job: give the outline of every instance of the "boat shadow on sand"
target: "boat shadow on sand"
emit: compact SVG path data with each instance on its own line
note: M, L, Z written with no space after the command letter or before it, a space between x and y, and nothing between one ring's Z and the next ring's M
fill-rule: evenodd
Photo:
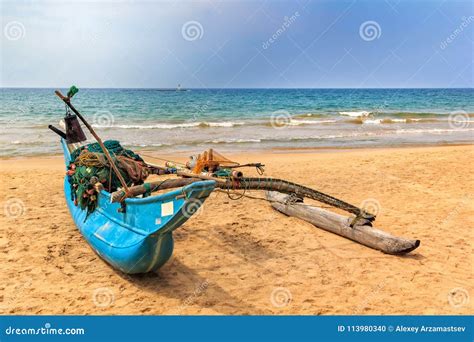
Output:
M142 308L142 313L148 314L182 315L197 314L210 314L209 309L213 310L214 313L227 315L238 314L252 314L263 315L273 313L270 309L261 308L257 307L250 303L235 297L228 292L216 283L200 275L193 269L185 265L178 259L174 257L163 268L154 273L150 273L130 275L114 270L122 279L132 284L141 290L168 298L174 298L179 300L179 304L175 306L161 307L158 312L156 302L149 306Z
M161 314L179 315L184 314L209 314L209 308L218 314L228 315L233 314L255 314L259 315L272 314L271 305L268 307L256 306L248 300L237 298L217 283L222 276L215 274L218 270L208 264L204 267L191 267L178 257L173 255L167 264L155 273L128 275L115 270L116 274L141 290L165 297L178 299L180 304L174 307L162 308ZM221 225L208 230L202 230L193 233L194 237L206 243L217 247L219 256L217 262L222 263L224 258L226 263L234 264L237 271L242 263L250 263L261 273L270 271L263 266L267 260L283 257L280 253L264 245L250 234L229 234L226 230L233 224ZM188 240L190 233L186 225L174 233L176 241ZM156 308L155 304L148 313L156 313ZM192 265L198 265L197 261ZM234 275L237 280L238 274ZM261 278L264 287L264 280Z

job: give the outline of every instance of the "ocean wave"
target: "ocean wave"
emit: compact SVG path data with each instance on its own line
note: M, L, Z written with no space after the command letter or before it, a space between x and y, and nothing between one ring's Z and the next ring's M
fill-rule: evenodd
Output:
M218 139L205 141L204 143L224 144L241 143L263 143L286 142L313 141L327 140L331 139L350 138L365 136L373 136L379 134L375 132L352 132L350 133L329 134L317 136L304 136L282 137L273 137L254 139L240 139L236 138L224 139ZM201 144L202 142L195 141L194 144Z
M362 121L362 124L377 125L382 123L382 119L367 119Z
M385 110L378 110L370 111L344 111L338 112L339 115L344 116L349 116L354 118L375 117L375 116L379 117L402 118L408 118L412 119L419 118L423 119L434 118L440 118L447 117L457 112L421 112L407 111ZM474 117L474 113L468 113L464 113L469 117Z
M435 128L431 129L399 129L395 131L396 134L417 133L434 133L436 134L447 133L455 132L460 133L458 132L474 131L474 128L466 128L450 129L446 129Z
M338 121L337 119L315 120L309 120L299 119L289 118L287 122L286 122L281 126L292 126L313 125L328 124L333 123L337 123ZM267 121L261 121L247 122L246 125L250 126L261 126L274 127L274 124L271 119Z
M173 123L167 123L153 124L145 125L147 124L139 125L134 124L130 125L111 125L113 126L105 125L93 125L93 127L98 128L110 128L133 129L165 129L188 128L193 128L198 127L202 128L215 127L227 127L240 126L246 124L243 122L235 122L231 121L229 122L195 122Z
M410 117L404 118L396 118L384 117L378 118L371 116L365 118L361 117L352 119L342 120L343 123L360 124L372 124L370 125L379 124L401 124L406 123L404 124L426 123L434 123L446 121L449 119L447 118L408 118Z
M151 143L147 144L143 143L122 142L121 143L122 146L131 147L142 147L140 148L149 147L159 147L172 146L171 144L157 143Z
M377 132L356 132L333 134L329 134L317 136L305 136L283 137L277 137L254 139L239 139L235 138L231 139L218 139L201 142L195 142L195 144L208 144L210 143L217 144L252 143L268 143L289 142L293 143L339 139L348 139L370 137L374 137L379 136L381 139L384 136L415 133L439 133L460 132L468 130L470 131L474 130L474 129L401 129L393 131Z
M240 126L245 125L245 122L205 122L200 124L200 126L209 127L227 127Z
M321 124L330 123L334 123L338 121L334 119L334 120L329 119L327 120L301 120L291 119L287 124L291 126L308 125Z
M204 143L222 144L233 143L257 143L263 141L260 139L241 139L232 138L228 139L217 139L204 141Z
M354 117L364 117L369 115L372 113L369 111L342 111L344 112L339 112L340 115Z
M135 125L137 124L125 125L101 126L97 125L93 127L100 128L110 128L133 129L161 129L194 128L230 128L238 126L273 126L271 120L260 120L262 119L254 120L244 121L209 122L197 122L175 123L168 123L144 125ZM338 122L336 119L317 120L311 120L295 119L291 118L287 124L289 126L312 125L332 123Z
M296 118L306 118L310 117L315 118L324 118L330 116L330 114L314 113L310 113L312 112L308 113L296 114L291 117Z
M454 113L458 113L456 111L448 112L413 112L409 111L405 112L397 111L383 111L374 113L372 114L391 116L389 117L410 118L439 118L448 117ZM465 114L469 117L474 117L474 113L470 113L466 112Z

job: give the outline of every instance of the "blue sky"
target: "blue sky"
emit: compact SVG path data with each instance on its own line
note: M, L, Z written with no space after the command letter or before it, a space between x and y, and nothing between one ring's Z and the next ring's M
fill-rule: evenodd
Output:
M474 11L471 1L312 1L304 0L282 1L138 1L33 1L1 0L1 87L64 87L74 84L83 87L175 87L179 84L188 88L297 87L312 88L355 87L473 87L473 53Z

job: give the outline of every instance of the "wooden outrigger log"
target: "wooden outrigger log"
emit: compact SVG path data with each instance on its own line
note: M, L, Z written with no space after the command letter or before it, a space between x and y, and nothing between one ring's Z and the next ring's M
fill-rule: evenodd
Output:
M408 253L416 249L420 244L420 240L415 240L397 237L375 228L370 225L357 223L351 226L352 218L337 214L333 212L299 202L292 201L290 196L277 192L267 192L266 197L271 202L274 209L289 216L295 217L311 223L317 227L336 234L385 253L390 254L399 255Z

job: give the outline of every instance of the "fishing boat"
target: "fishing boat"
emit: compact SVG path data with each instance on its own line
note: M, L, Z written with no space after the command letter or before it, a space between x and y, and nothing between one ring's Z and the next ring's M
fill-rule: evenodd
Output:
M207 180L196 182L160 195L138 198L126 198L120 203L111 203L111 193L103 189L98 189L95 200L96 206L92 212L77 205L70 182L70 175L66 174L64 182L64 189L65 199L71 215L76 225L93 250L102 258L116 269L128 274L143 273L155 271L168 261L173 251L173 231L185 223L199 208L213 190L215 185L215 181ZM86 138L77 120L76 116L68 111L64 119L66 131L65 133L56 127L50 126L53 131L60 135L60 143L62 147L66 169L72 164L71 153L85 146L84 142ZM68 95L72 97L74 90Z
M311 188L285 180L263 177L264 165L260 163L241 164L230 160L211 149L191 158L185 165L166 162L164 166L148 163L132 151L123 149L117 141L102 141L92 127L72 104L71 99L78 90L73 85L66 96L56 90L56 94L66 105L66 115L64 119L65 132L53 126L48 127L59 135L64 155L66 170L64 189L67 206L76 225L88 243L97 254L116 269L128 274L143 273L156 271L168 261L173 251L173 231L180 227L198 210L213 191L225 191L233 200L245 196L248 190L266 191L266 197L275 209L287 215L298 217L318 227L390 254L404 254L418 248L420 241L396 237L372 227L375 216L363 209ZM349 217L304 204L305 197L351 213ZM88 145L78 117L98 142ZM241 168L255 167L260 177L244 177ZM147 182L148 173L174 177Z
M171 257L173 250L173 231L185 223L202 204L213 190L215 185L215 181L209 180L192 183L182 188L159 195L142 198L126 198L123 204L110 202L111 194L102 189L98 194L98 206L86 219L87 211L75 205L71 195L71 188L66 175L64 183L64 190L67 206L76 225L84 237L97 254L114 267L128 274L152 272L160 268ZM61 139L66 167L70 164L71 158L70 146L65 139ZM125 204L126 210L120 210Z

